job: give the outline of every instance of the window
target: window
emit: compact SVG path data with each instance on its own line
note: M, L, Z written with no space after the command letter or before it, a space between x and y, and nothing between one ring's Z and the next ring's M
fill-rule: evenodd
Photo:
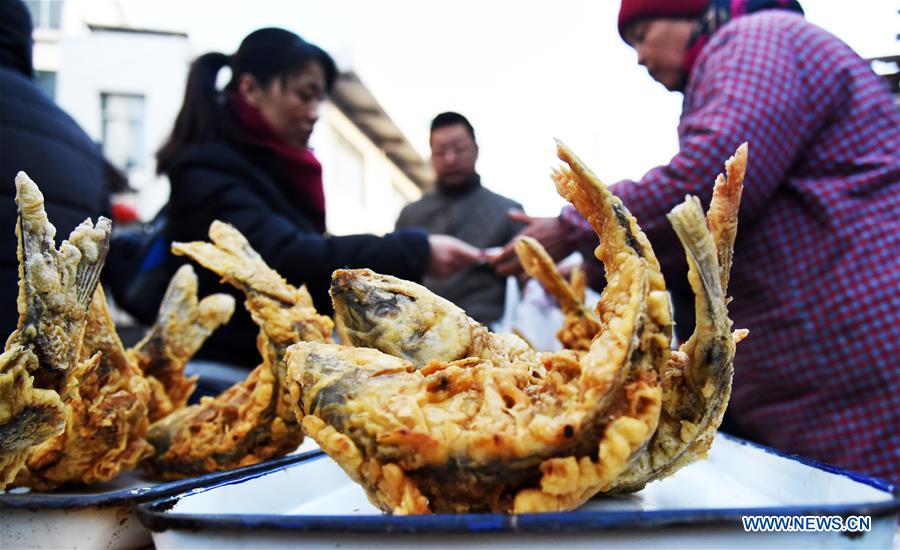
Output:
M55 100L56 86L56 72L50 71L43 71L37 70L35 73L35 82L38 86L51 100Z
M55 29L60 29L62 20L62 9L64 0L26 0L25 2L29 10L34 28Z
M104 155L111 161L114 166L126 171L142 166L144 162L144 111L145 97L140 95L102 93L101 98L102 126L102 141Z

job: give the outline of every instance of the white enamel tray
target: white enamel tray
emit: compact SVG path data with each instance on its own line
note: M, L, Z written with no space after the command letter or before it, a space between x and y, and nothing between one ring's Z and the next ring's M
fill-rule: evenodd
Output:
M308 438L293 454L254 465L172 482L160 483L142 477L139 472L131 472L121 475L109 482L83 487L66 488L49 493L41 493L18 489L0 493L0 550L31 548L129 549L149 547L152 542L149 531L135 519L134 510L137 504L150 501L239 478L302 461L307 457L321 454L314 441Z
M684 547L750 547L892 548L900 500L900 493L886 483L787 455L720 434L707 460L694 464L632 496L597 498L575 512L519 515L491 514L404 516L383 515L369 503L363 491L326 455L315 455L278 469L254 473L187 494L138 505L137 518L152 530L154 543L160 549L215 548L291 548L305 546L353 548L396 547L442 547L460 544L509 548L534 547ZM745 533L741 516L774 515L871 516L870 530L859 533Z

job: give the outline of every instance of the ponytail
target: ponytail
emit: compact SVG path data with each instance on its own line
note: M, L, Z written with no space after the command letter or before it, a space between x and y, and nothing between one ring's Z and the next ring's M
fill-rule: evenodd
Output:
M224 54L215 52L202 55L192 63L188 76L184 100L180 111L176 119L172 134L156 154L158 174L167 173L177 153L189 144L219 140L227 135L229 124L229 120L224 111L224 100L216 89L216 81L219 71L229 63L229 57Z

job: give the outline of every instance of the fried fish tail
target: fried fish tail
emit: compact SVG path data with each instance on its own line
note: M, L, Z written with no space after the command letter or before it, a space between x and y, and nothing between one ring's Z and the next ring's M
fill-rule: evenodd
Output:
M310 295L305 286L294 287L269 266L235 227L215 220L211 225L209 233L212 244L203 242L173 243L172 250L174 254L187 256L220 276L228 283L244 292L247 298L246 306L255 322L268 337L271 342L279 347L278 353L282 354L287 346L297 341L330 341L334 325L330 318L317 314Z
M593 337L600 330L599 322L596 317L584 304L584 282L582 277L578 290L561 276L555 263L540 243L531 237L519 237L515 242L514 247L520 262L528 275L536 279L548 293L556 299L564 315L563 327L557 332L557 337L565 349L587 350Z
M659 428L650 445L626 473L618 478L612 492L634 492L652 481L670 475L685 465L705 457L721 422L730 396L736 343L748 335L746 330L731 331L732 323L728 316L725 290L727 286L737 228L737 218L748 149L744 143L726 164L727 179L720 175L716 182L709 211L704 215L698 198L690 196L672 210L668 217L687 255L689 269L688 278L695 295L696 325L694 333L672 357L664 372L664 405Z
M731 268L733 260L733 248L737 233L738 219L738 214L742 193L748 155L748 143L743 143L725 164L727 178L721 174L717 177L711 202L706 215L706 222L715 244L720 273L720 281L723 292L727 292Z
M195 389L197 378L184 376L185 366L213 331L230 319L236 303L231 295L215 294L198 301L197 292L197 277L190 265L180 267L170 282L160 307L156 322L143 339L127 352L130 359L136 363L150 384L153 395L150 403L149 418L153 422L184 406Z
M54 241L56 230L47 218L42 194L36 184L22 171L16 177L17 202L19 214L17 227L19 268L19 290L18 307L20 317L16 337L25 345L31 346L39 359L38 370L35 374L41 387L59 389L65 378L65 371L78 360L78 351L88 308L99 280L99 275L109 248L110 220L101 217L95 227L89 219L77 227L57 250Z

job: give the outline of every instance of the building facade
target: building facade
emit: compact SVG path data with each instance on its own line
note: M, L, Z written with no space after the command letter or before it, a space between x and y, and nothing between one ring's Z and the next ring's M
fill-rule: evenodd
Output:
M142 28L139 21L130 20L122 3L114 0L27 0L34 24L34 61L37 82L101 146L107 158L126 174L135 193L116 198L136 208L140 219L149 220L169 198L168 179L156 175L155 152L169 134L181 104L190 63L200 52L193 51L188 34L178 31ZM429 168L353 72L341 72L331 103L326 104L310 143L322 163L327 205L328 231L334 234L390 232L402 206L419 197L430 176Z

